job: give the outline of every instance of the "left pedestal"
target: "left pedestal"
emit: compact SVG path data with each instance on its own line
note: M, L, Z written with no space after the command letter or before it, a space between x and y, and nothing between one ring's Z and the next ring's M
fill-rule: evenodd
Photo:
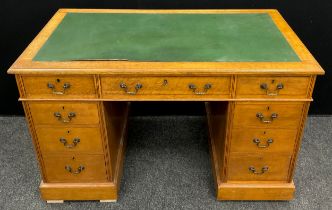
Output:
M64 200L89 200L116 201L118 193L123 161L125 144L127 119L129 106L129 102L105 102L94 100L76 100L67 98L63 99L51 100L43 98L30 100L25 91L30 89L21 87L25 85L19 77L18 82L26 116L40 168L42 176L42 181L40 187L41 195L43 199L49 202L58 202ZM53 89L45 85L45 92ZM54 95L59 93L53 90Z

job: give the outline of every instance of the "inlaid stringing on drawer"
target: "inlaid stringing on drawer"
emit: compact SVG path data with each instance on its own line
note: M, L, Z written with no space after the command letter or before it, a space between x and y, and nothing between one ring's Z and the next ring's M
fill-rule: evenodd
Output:
M68 76L57 75L53 76L22 76L22 79L24 86L26 98L45 99L49 98L50 99L55 98L59 99L72 98L97 98L94 81L94 76Z
M244 132L243 129L233 129L231 137L231 147L230 149L231 153L275 153L273 152L280 153L285 153L290 155L292 154L297 133L297 129L253 129L247 128Z
M29 106L34 123L38 125L39 124L56 125L62 125L66 126L76 124L95 125L99 123L98 107L96 102L29 102Z
M136 95L191 95L195 96L200 95L218 95L221 97L229 97L230 93L230 77L162 77L118 77L105 76L101 77L102 95L105 97L111 97L115 95L130 95L134 97Z
M234 155L230 156L228 166L228 180L231 181L287 181L289 165L291 156L267 155L263 155L261 156L256 154L254 155Z
M44 160L47 179L47 181L51 183L54 182L103 182L107 181L106 171L104 157L103 155L63 155L59 156L44 156Z
M253 102L255 103L238 102L235 107L234 114L234 121L233 126L236 128L244 128L248 127L263 128L277 128L296 129L299 125L299 120L300 122L303 106L304 104L301 102L289 102L285 103L275 102Z
M37 137L42 153L47 155L53 153L53 154L62 153L78 153L99 154L103 154L102 140L99 127L95 127L89 128L91 127L37 127L36 130Z
M310 77L288 77L268 76L270 77L262 76L238 76L237 81L236 98L280 98L307 98L308 85L310 81Z

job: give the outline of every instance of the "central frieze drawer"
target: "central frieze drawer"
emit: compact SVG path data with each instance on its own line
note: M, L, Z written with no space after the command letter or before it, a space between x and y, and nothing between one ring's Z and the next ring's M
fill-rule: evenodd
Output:
M34 123L38 125L39 124L67 125L65 126L76 124L86 124L90 125L99 123L98 106L96 102L29 102L29 106Z
M109 97L115 95L167 95L165 94L174 95L218 95L226 97L230 96L230 77L120 77L104 76L101 77L102 95L105 97Z

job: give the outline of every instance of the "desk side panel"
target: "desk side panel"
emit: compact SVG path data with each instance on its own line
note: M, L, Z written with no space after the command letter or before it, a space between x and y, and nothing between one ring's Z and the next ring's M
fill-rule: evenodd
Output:
M206 109L207 113L209 130L210 140L211 156L213 171L214 171L216 184L219 185L219 182L224 179L224 174L223 172L225 155L226 135L228 111L229 109L228 102L206 102Z
M104 122L106 130L107 142L108 142L111 170L111 174L113 184L119 184L118 182L122 172L122 164L124 157L124 152L126 137L127 121L129 109L129 102L102 102L104 117Z
M46 180L44 163L43 162L42 154L40 148L37 138L37 137L34 124L29 107L28 102L22 102L22 105L24 109L26 122L27 122L29 130L32 140L33 146L36 156L41 173L42 180ZM15 75L16 81L20 95L20 97L25 97L25 92L23 83L22 79L20 75Z

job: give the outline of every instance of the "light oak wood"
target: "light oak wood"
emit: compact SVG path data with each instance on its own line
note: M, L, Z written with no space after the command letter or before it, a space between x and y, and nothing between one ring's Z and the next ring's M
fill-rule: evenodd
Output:
M309 85L310 77L282 77L274 76L270 77L260 76L239 76L237 83L236 98L264 98L268 99L279 98L307 98L307 92ZM268 92L267 90L261 88L261 84L266 84L268 88ZM283 88L279 90L277 88L277 84L282 84Z
M218 156L222 155L222 150L219 150L216 146L216 140L220 140L224 141L222 137L216 139L211 135L213 131L212 130L213 125L211 119L212 113L209 104L207 104L208 120L210 132L210 136L209 140L211 160L213 164L212 165L212 169L215 181L216 193L216 198L219 200L290 200L294 198L295 187L293 182L291 180L289 183L285 182L259 181L260 182L255 181L253 182L251 181L223 182L223 171L219 169L222 168L223 162L218 161Z
M292 181L306 118L317 75L324 74L323 70L286 22L276 10L112 10L82 9L60 9L7 72L15 75L20 95L22 101L41 172L42 180L40 187L42 198L47 201L66 200L91 200L110 201L117 200L124 158L129 101L210 101L206 104L209 128L212 168L215 180L217 200L289 200L293 198L295 187ZM209 14L220 13L234 14L249 13L265 13L269 15L289 44L302 61L298 62L148 62L100 61L36 62L33 58L68 12L139 13L165 13L169 14L190 13ZM63 136L70 141L79 135L80 141L75 148L68 149L58 139ZM128 86L128 91L132 91L137 83L141 83L143 87L134 94L128 94L119 86L122 81ZM274 141L266 148L258 148L253 138L259 138L263 142L272 137ZM54 83L55 91L61 91L65 82L70 83L70 87L65 90L64 94L54 94L46 83ZM196 84L198 92L203 92L205 84L209 83L213 86L203 94L196 94L188 87L191 83ZM80 174L72 174L64 168L69 164L74 172L81 164L85 167ZM263 174L254 174L248 169L251 165L259 172L264 165L270 168ZM259 86L265 82L276 96L267 95L265 91ZM278 91L273 91L277 83L283 83L283 88ZM276 113L278 117L267 123L272 113ZM262 113L265 123L257 117L257 113ZM67 115L71 112L76 112L70 121ZM54 116L54 112L60 112L61 118Z
M192 95L193 97L209 95L211 97L210 95L218 95L217 98L230 98L230 77L199 77L201 78L193 77L118 77L102 76L101 79L102 93L102 97L106 99L109 98L123 98L127 99L130 98L134 99L138 96L139 97L142 95L162 95L161 98L170 95ZM125 89L120 87L120 84L125 84L128 88L128 92L133 92L136 94L128 94ZM194 90L189 88L190 83L197 87L195 95ZM137 90L137 94L135 88L136 84L141 84L142 88ZM211 84L211 88L206 90L204 88L206 84ZM200 94L197 93L204 93Z
M294 103L289 102L285 103L277 102L253 102L249 104L244 102L243 103L237 102L234 112L234 128L243 128L248 127L263 128L281 128L288 129L292 128L295 129L299 127L300 119L302 112L303 103L294 102ZM261 113L264 115L264 119L273 121L270 123L264 123L257 117L257 113ZM274 112L278 115L276 119L271 120L271 116Z
M121 101L125 102L132 101L196 101L200 102L213 101L218 102L222 101L226 102L230 101L249 102L249 101L254 102L264 102L268 100L264 99L248 98L242 99L236 99L220 97L219 95L204 95L206 96L198 95L135 95L135 97L129 96L118 96L114 95L113 97L106 99L89 99L90 102L94 101L96 102L100 101L109 102ZM312 98L308 99L296 99L292 98L294 99L271 99L267 101L276 102L300 102L298 101L305 102L310 102L314 100ZM55 102L59 100L55 99L30 99L20 98L19 101L53 101ZM86 101L86 99L62 99L63 102L67 101L82 102Z
M98 110L97 103L91 102L29 102L29 105L33 120L36 125L58 125L65 126L78 124L81 125L83 124L94 125L98 124L99 122ZM70 121L68 116L72 111L76 114ZM59 112L62 118L60 119L54 116L54 112ZM63 122L64 120L70 122Z
M288 181L290 181L292 180L294 175L296 162L297 158L299 152L303 134L304 132L305 124L307 117L309 109L310 104L309 103L305 103L302 109L302 115L300 121L300 126L298 130L297 131L297 136L294 149L293 152L290 168L288 176Z
M112 182L96 183L55 183L47 183L41 182L40 189L43 200L57 199L61 198L65 200L117 200L120 184L120 180L122 172L125 144L126 146L126 133L127 127L128 107L128 103L124 104L120 103L122 104L117 104L118 108L115 108L116 111L110 111L105 114L108 118L115 118L121 117L124 119L116 119L122 122L122 126L118 124L116 125L122 127L121 134L118 145L115 161L113 166L114 170ZM106 106L111 106L113 105L107 102ZM112 116L115 112L118 115ZM110 139L107 141L116 141ZM116 150L113 147L112 150ZM112 131L108 130L107 132ZM121 109L122 111L118 110Z
M226 137L227 127L233 122L228 119L231 115L232 109L231 104L228 104L220 102L205 102L208 122L209 132L210 142L209 140L210 147L211 161L213 164L213 169L215 176L215 182L218 187L219 181L223 179L224 168L224 163L226 140L225 135ZM217 174L223 176L217 178Z
M109 146L110 157L111 165L116 166L118 165L118 161L122 161L123 157L123 143L126 134L129 105L128 102L115 102L111 103L103 103L103 109L105 118L104 120L105 126L107 133L107 142ZM116 172L122 169L117 169L114 167L112 167L112 177L117 177Z
M293 151L296 138L297 134L297 130L287 129L254 129L246 128L245 131L242 129L232 129L232 137L230 145L230 152L239 153L280 153L287 154L291 155ZM257 139L261 142L257 144L253 139ZM267 142L270 139L272 139L272 143Z
M46 179L44 162L42 156L39 143L37 137L35 130L35 126L33 122L30 110L27 102L23 102L22 104L24 109L26 121L28 125L29 131L32 138L32 140L33 146L38 163L41 174L42 181ZM21 81L17 81L18 83ZM22 86L18 86L19 88Z
M75 153L98 154L103 154L103 149L102 142L103 140L101 136L100 129L97 127L51 127L37 127L36 132L37 136L41 150L44 155L55 153L55 154L62 153L68 153L72 154ZM60 139L64 139L67 141L67 145L60 141ZM79 143L75 144L72 142L76 139L79 139Z
M232 181L287 181L288 175L288 170L290 162L290 156L268 154L270 155L257 155L259 154L251 155L236 155L232 154L229 159L228 168L228 175L227 180ZM268 170L261 174L255 174L251 171L249 169L251 166L255 168L257 173L262 173L261 169L265 166L267 166Z
M217 199L222 200L292 200L294 197L295 187L293 182L289 183L267 184L240 184L224 183L220 184L217 190Z
M50 155L44 156L45 167L47 179L48 183L75 182L73 183L86 182L106 182L107 180L104 156L102 155L84 155L72 154L70 155L60 155L62 156L54 155ZM84 166L84 170L78 174L74 174L70 172L65 169L66 166L70 166L72 168L73 172L77 171L80 166Z
M117 191L115 185L112 183L54 183L47 183L41 182L40 187L41 195L44 200L55 200L59 199L68 200L117 200Z
M36 98L40 99L44 98L48 99L49 98L65 99L66 98L81 98L85 99L90 98L97 98L96 91L94 85L94 78L91 76L68 76L58 75L56 76L26 76L22 77L25 93L27 98ZM66 82L70 87L64 90L63 86ZM48 83L54 85L54 90L48 87Z

